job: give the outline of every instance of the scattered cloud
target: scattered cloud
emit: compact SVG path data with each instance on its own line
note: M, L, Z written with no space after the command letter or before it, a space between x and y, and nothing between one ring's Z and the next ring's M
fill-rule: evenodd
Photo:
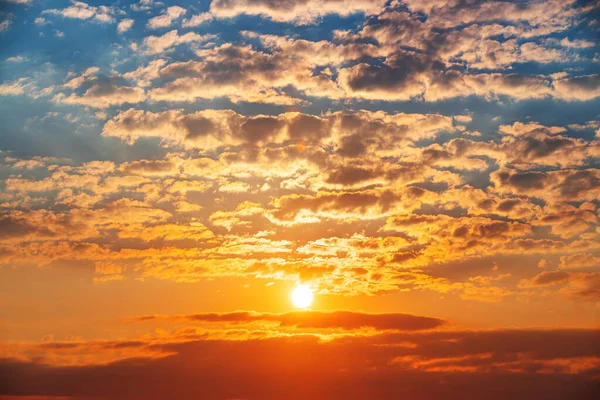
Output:
M117 28L117 32L120 34L125 32L129 30L133 27L134 23L134 19L123 19L118 23Z

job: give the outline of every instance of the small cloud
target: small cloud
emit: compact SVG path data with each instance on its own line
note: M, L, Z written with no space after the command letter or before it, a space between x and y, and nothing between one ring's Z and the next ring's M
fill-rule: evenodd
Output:
M4 32L8 30L12 22L9 20L5 20L1 22L0 23L0 32Z
M198 26L204 23L213 19L213 16L209 13L200 13L202 14L195 15L188 19L184 19L182 23L182 28L194 27Z
M15 63L20 63L28 60L26 57L22 56L13 56L15 57L10 57L5 60L5 61Z
M34 24L39 25L37 26L42 26L47 25L52 23L48 21L44 18L42 17L38 17L34 20Z
M121 21L120 21L117 26L117 31L120 35L121 34L129 30L133 27L134 23L134 20L132 19L125 19Z
M161 15L152 18L147 22L147 27L151 29L156 29L169 27L175 20L183 16L187 11L186 9L178 6L171 6L162 12Z
M156 7L159 7L164 6L164 3L158 1L150 0L141 0L136 4L131 4L130 7L133 11L147 11L151 10Z
M596 44L593 42L586 40L574 40L572 41L567 38L564 38L564 39L560 41L561 46L565 47L574 48L590 48L595 46Z

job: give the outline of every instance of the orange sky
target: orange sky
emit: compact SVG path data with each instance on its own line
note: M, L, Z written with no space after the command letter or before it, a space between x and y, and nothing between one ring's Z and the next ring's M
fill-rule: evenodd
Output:
M595 0L330 0L248 0L84 2L61 0L0 0L0 400L9 399L508 399L600 399L600 74L600 10ZM308 308L297 307L290 299L297 286L309 288L314 299Z

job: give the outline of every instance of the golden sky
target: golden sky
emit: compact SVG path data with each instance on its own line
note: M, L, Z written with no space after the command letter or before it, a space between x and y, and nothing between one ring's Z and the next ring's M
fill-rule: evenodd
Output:
M596 0L269 0L137 1L0 0L0 400L33 399L490 399L600 399L600 9Z

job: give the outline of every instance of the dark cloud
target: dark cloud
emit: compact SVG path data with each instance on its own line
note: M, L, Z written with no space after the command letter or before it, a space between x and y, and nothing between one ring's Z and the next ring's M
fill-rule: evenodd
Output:
M544 271L532 278L522 280L519 285L524 288L541 288L547 290L559 290L575 299L583 300L596 301L600 300L600 273L594 272L588 273L559 270L557 271Z
M101 365L59 366L5 359L0 364L0 393L6 395L31 395L89 397L120 399L204 398L208 399L247 398L274 399L336 398L355 399L396 399L400 397L419 399L488 399L492 400L541 398L551 400L569 398L587 400L596 398L600 393L597 382L600 360L599 334L597 330L516 330L510 331L438 332L422 334L391 334L366 337L349 337L323 341L309 335L263 339L239 340L199 340L183 343L152 344L151 349L171 354L160 358L133 358ZM135 342L131 342L124 348L135 349ZM116 344L106 344L112 349Z
M380 314L374 314L346 311L306 311L304 312L294 312L279 314L248 312L192 314L188 315L166 316L145 316L129 318L130 321L175 321L220 322L231 322L240 323L258 321L268 321L279 322L280 326L293 326L299 328L314 328L321 329L338 328L350 330L367 327L382 330L424 330L436 328L442 325L444 321L439 319L398 313Z

